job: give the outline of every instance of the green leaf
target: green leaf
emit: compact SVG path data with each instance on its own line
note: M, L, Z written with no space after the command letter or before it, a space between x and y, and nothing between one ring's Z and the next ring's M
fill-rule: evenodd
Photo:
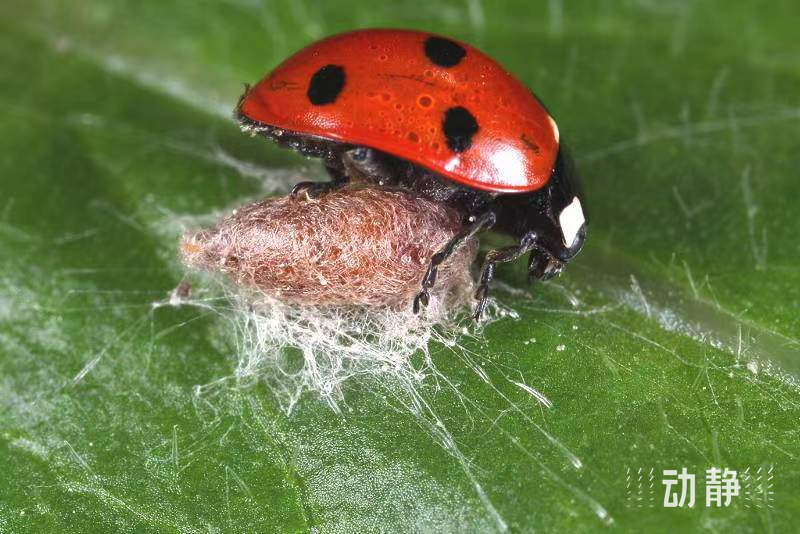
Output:
M800 513L798 447L800 347L800 221L797 216L800 119L800 54L794 1L760 6L726 2L413 2L268 2L174 3L89 0L62 5L44 1L6 0L0 14L0 531L230 531L497 530L597 531L606 523L629 530L789 531ZM470 41L498 59L533 88L557 118L584 178L591 224L586 249L558 281L519 292L498 290L495 295L520 313L486 327L486 342L463 339L471 358L434 346L432 355L444 381L425 381L418 390L431 412L413 414L374 383L353 383L346 391L347 412L336 414L310 393L286 416L264 383L236 389L218 381L234 372L233 345L222 317L198 308L156 306L183 277L176 250L179 217L205 215L264 193L258 175L305 164L298 157L241 134L228 116L246 82L254 82L285 56L323 35L370 25L429 29ZM770 507L736 496L729 507L705 506L705 470L714 466L739 470L742 485L771 470ZM695 507L665 509L662 470L685 468L698 477ZM500 278L507 286L524 287L523 265L503 267ZM519 384L538 390L553 403L548 409Z

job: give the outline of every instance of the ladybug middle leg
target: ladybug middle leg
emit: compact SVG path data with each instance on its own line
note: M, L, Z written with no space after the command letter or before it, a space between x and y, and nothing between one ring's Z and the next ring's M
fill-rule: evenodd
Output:
M439 266L450 257L457 247L472 237L479 232L490 228L496 223L496 217L493 211L487 211L475 219L472 224L457 234L448 241L443 248L433 255L430 263L425 275L422 280L422 290L415 297L413 303L413 309L414 313L418 313L422 306L427 306L429 299L429 291L435 283L437 276Z

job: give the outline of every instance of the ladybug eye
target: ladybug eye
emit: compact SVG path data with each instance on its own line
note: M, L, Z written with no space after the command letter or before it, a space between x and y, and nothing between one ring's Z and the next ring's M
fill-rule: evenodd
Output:
M350 151L350 157L355 161L362 161L366 160L369 154L369 150L366 148L360 147Z

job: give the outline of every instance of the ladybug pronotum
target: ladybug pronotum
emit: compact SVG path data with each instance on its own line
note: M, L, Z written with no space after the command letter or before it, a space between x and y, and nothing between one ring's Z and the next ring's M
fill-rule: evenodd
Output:
M489 228L513 237L517 244L486 253L477 289L475 317L479 318L487 302L488 289L497 263L513 261L529 253L529 277L542 280L556 276L581 249L586 235L586 222L577 178L561 144L556 123L532 92L491 58L465 43L425 32L388 29L358 30L322 39L291 56L241 97L235 115L244 129L262 134L307 156L321 158L332 179L325 183L303 182L294 187L292 195L319 196L353 181L403 189L454 208L463 215L463 227L432 259L413 303L414 311L427 304L439 267L462 242Z

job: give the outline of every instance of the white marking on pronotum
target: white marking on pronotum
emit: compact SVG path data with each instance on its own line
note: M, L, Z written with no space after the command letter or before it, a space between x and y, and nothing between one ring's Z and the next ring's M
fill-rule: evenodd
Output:
M564 239L564 243L569 247L573 246L580 230L585 222L585 218L580 201L576 196L571 203L563 209L559 216L559 221Z
M548 117L551 127L554 138L557 143L559 143L560 135L558 127L555 121L552 117L548 115Z

